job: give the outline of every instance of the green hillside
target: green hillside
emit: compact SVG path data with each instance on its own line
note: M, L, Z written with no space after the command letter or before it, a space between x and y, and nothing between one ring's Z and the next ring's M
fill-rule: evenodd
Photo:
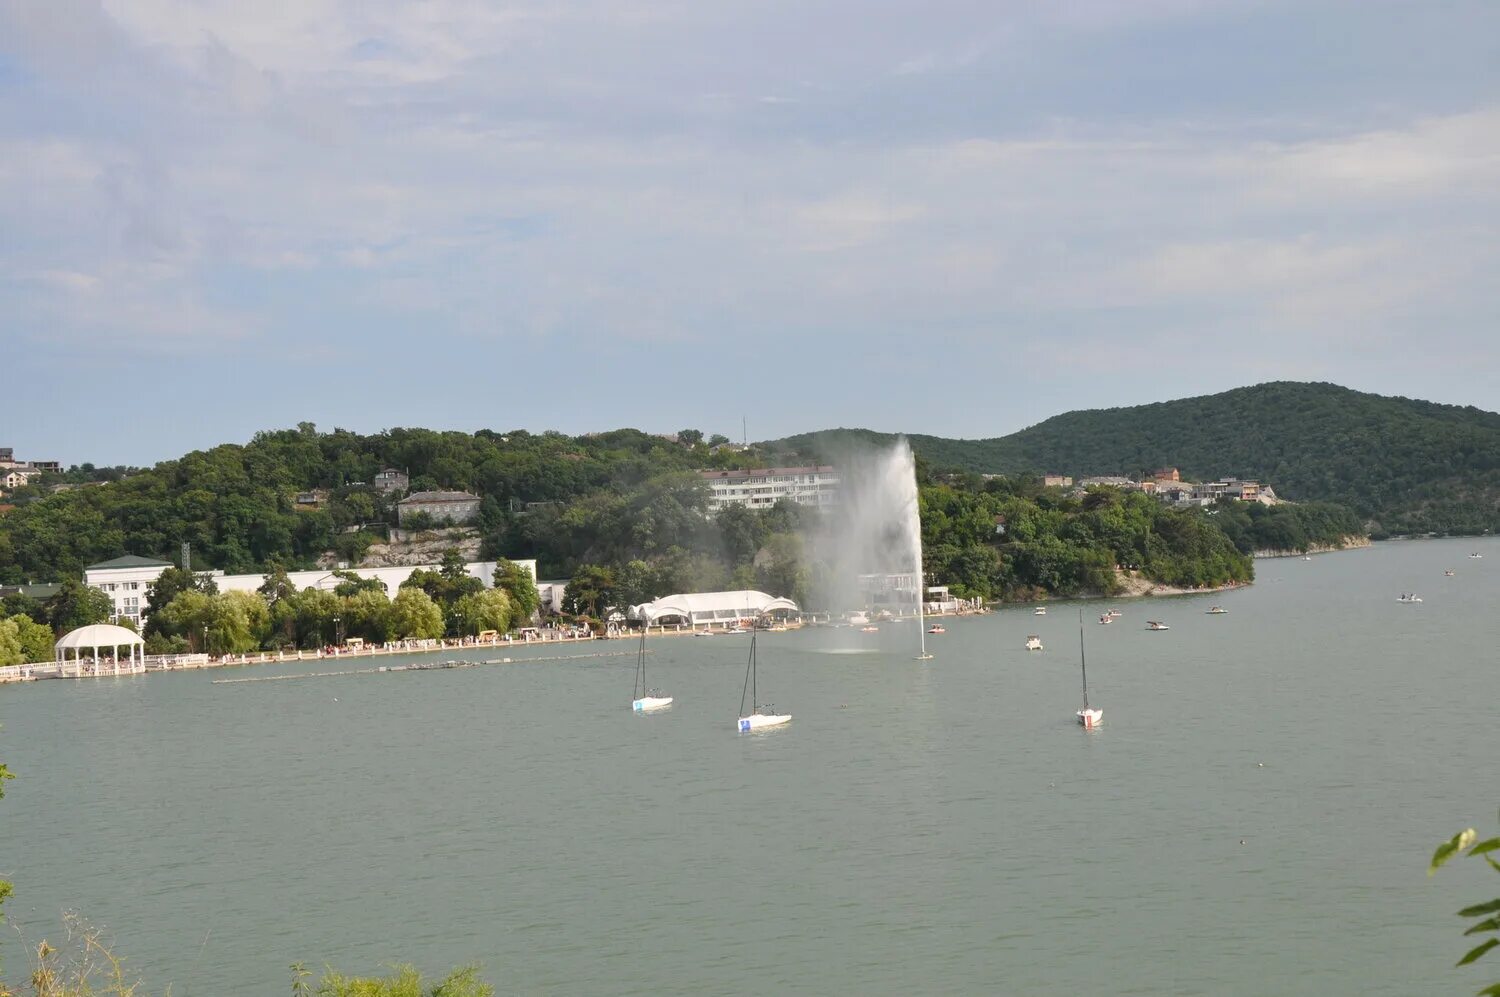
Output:
M913 449L932 466L986 473L1054 472L1075 475L1130 474L1173 465L1192 481L1232 475L1270 483L1283 499L1332 501L1348 505L1368 520L1375 535L1431 532L1472 534L1500 528L1500 415L1478 409L1358 392L1328 383L1273 382L1216 394L1139 406L1069 412L1005 437L977 440L911 436ZM829 451L851 438L886 439L886 435L843 429L789 438L772 446L814 453Z

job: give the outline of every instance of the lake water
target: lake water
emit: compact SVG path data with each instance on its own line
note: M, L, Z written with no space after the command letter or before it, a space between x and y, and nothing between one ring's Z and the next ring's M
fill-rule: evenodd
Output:
M1458 907L1494 896L1494 876L1473 862L1425 876L1434 844L1465 826L1495 829L1494 720L1500 693L1500 542L1401 542L1314 558L1258 561L1256 586L1211 596L1117 602L1123 618L1099 627L1100 602L1084 606L1092 703L1106 710L1103 729L1079 729L1078 612L1067 602L948 622L929 663L914 662L915 624L887 624L878 635L823 631L764 635L760 641L760 691L794 719L789 727L745 736L733 731L748 647L743 637L653 640L650 679L678 699L664 714L631 715L632 657L217 686L212 678L326 670L329 662L0 688L0 755L17 775L0 804L0 870L16 883L1 949L13 980L26 961L19 937L56 936L59 912L75 908L105 927L153 992L215 997L285 992L291 961L361 972L407 960L430 972L476 960L501 993L591 994L848 993L1381 994L1460 993L1494 979L1495 965L1451 969L1465 948ZM565 647L560 654L632 649L624 641ZM1042 635L1045 652L1022 650L1027 633ZM1167 620L1170 632L1146 632L1146 618Z

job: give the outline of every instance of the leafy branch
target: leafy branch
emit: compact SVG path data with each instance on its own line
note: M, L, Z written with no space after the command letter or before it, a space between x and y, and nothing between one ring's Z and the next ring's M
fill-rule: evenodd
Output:
M1429 876L1454 857L1461 854L1470 858L1482 858L1495 872L1500 872L1500 864L1491 853L1500 852L1500 836L1478 841L1477 830L1470 828L1460 832L1438 846L1429 864ZM1490 901L1469 906L1457 912L1460 917L1479 919L1464 932L1465 937L1488 934L1492 936L1470 949L1455 965L1461 967L1475 962L1500 944L1500 937L1494 937L1500 930L1500 897ZM1478 991L1479 997L1500 997L1500 981Z

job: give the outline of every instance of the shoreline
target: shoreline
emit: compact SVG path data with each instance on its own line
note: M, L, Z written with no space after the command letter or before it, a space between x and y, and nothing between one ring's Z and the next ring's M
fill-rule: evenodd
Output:
M1347 536L1336 545L1322 544L1314 544L1302 551L1294 550L1264 549L1254 551L1251 556L1255 559L1262 559L1309 556L1316 554L1324 554L1371 547L1373 543L1369 536Z

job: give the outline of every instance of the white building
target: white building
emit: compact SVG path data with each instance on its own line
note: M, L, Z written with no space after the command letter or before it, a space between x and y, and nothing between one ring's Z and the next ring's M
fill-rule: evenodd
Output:
M114 600L116 617L129 619L139 627L145 611L147 589L172 564L168 562L131 555L89 566L85 571L84 583L105 592ZM417 570L441 571L441 564L346 569L361 578L374 578L382 582L389 597L394 599L402 584ZM342 582L331 569L287 572L290 582L299 591L308 588L332 591ZM211 570L210 574L220 592L239 591L255 592L266 582L266 574L227 575ZM469 576L479 579L486 588L493 588L493 576L497 561L482 561L465 564ZM537 565L535 560L518 560L514 562L536 577Z
M802 505L826 508L835 504L839 480L837 471L831 466L806 466L743 470L700 470L700 476L711 486L710 512L732 505L740 505L758 509L769 508L781 499L787 499Z
M166 568L172 566L170 562L132 555L128 555L85 567L84 583L105 592L114 601L114 615L116 619L128 619L139 628L146 605L147 590Z
M0 484L7 490L13 490L27 485L31 476L37 472L27 469L9 469L0 474Z

